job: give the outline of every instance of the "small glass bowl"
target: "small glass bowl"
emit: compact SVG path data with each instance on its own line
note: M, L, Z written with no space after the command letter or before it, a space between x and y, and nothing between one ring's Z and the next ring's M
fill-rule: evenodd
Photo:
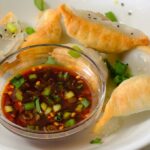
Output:
M70 47L64 45L54 44L43 44L41 45L36 45L20 49L20 50L10 55L3 60L0 64L0 117L0 121L2 125L11 131L17 134L28 138L39 139L55 139L65 137L71 135L80 131L84 129L88 126L95 121L100 114L104 99L105 95L105 90L106 86L103 74L101 68L95 64L93 60L84 53L80 51L76 51L76 50ZM92 105L89 116L80 122L73 126L69 128L67 128L61 131L37 131L21 127L11 122L6 118L5 117L2 111L1 104L1 100L3 92L5 86L11 78L20 72L27 69L35 66L44 64L48 60L49 56L52 57L60 64L64 67L72 70L79 74L80 76L84 77L88 84L91 90L93 99ZM77 53L81 56L77 58L73 57L67 52L72 51L75 53Z

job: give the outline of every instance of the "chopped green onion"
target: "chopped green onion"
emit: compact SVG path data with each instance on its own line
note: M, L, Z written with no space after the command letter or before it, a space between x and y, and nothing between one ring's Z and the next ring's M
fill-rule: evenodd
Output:
M74 50L69 50L68 53L69 55L75 58L78 58L82 55L80 53Z
M54 119L56 120L54 121L59 121L57 122L62 121L63 117L62 113L60 112L58 113L57 114Z
M15 95L17 99L17 100L22 101L23 99L23 94L20 90L16 90L16 94Z
M42 95L47 96L49 96L51 93L51 89L49 85L48 87L44 88L44 91L43 89Z
M114 22L117 22L118 21L116 16L115 15L112 11L108 11L110 12L106 12L105 15L107 18Z
M53 111L56 112L60 111L61 109L61 105L59 104L55 104L57 105L53 105Z
M75 94L71 91L69 91L65 93L65 99L69 99L75 96Z
M22 76L19 75L15 77L11 80L11 82L15 87L17 90L19 88L24 84L25 80Z
M51 56L48 56L48 58L46 62L46 64L48 64L55 65L59 63L55 60L56 59Z
M66 80L69 76L68 72L66 72L65 74L64 72L63 78Z
M36 31L31 27L27 27L26 26L25 31L28 35L30 35Z
M90 103L86 98L82 98L81 103L84 107L85 108L87 108L90 104Z
M8 113L13 111L13 107L8 105L7 106L6 105L4 109L6 110L4 111Z
M112 78L114 83L117 85L118 85L123 81L129 78L130 76L131 78L131 75L128 68L128 64L125 64L120 61L121 60L115 60L117 61L113 64L115 65L111 65L106 59L106 63L108 68L110 72L111 78Z
M41 104L41 109L44 111L46 111L47 107L47 104L43 102Z
M14 33L18 32L17 31L17 26L13 23L8 23L6 26L7 31L8 31L13 34Z
M75 45L71 47L73 48L73 49L80 52L82 51L80 47L76 45Z
M37 8L42 11L45 9L45 4L44 0L34 0L34 3Z
M40 101L38 97L35 98L36 111L39 113L41 113Z
M122 82L127 79L127 77L118 75L117 74L113 80L116 85L118 85Z
M52 108L51 107L47 107L46 112L45 110L45 115L48 115L52 110Z
M69 120L65 122L65 127L70 127L76 124L76 123L75 119L69 119Z
M121 75L125 73L128 67L128 64L125 64L118 60L116 60L115 64L113 66L114 69L116 74L119 75Z
M31 102L24 104L25 111L26 110L29 111L27 110L32 110L36 107L35 106L34 102Z
M68 119L71 115L71 113L69 112L64 112L63 117L63 119Z
M100 138L96 138L94 139L89 143L94 144L102 144L102 140Z
M29 77L30 80L38 78L37 77L37 75L35 74L30 74Z
M75 111L80 112L83 110L84 106L82 104L78 104L76 108L75 107Z

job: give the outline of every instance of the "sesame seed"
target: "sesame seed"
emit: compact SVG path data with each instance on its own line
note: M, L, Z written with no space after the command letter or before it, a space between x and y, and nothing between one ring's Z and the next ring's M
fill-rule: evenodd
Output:
M88 14L88 16L91 16L91 14Z
M131 10L130 12L129 10L128 15L131 16L132 14Z
M132 36L134 33L131 33Z
M1 33L0 36L1 39L3 37Z
M117 25L118 29L120 26L121 25Z
M87 17L90 19L91 19L91 17Z
M7 32L7 29L4 29L5 32Z
M93 18L95 20L98 18Z
M125 4L123 3L121 3L121 6L125 6Z

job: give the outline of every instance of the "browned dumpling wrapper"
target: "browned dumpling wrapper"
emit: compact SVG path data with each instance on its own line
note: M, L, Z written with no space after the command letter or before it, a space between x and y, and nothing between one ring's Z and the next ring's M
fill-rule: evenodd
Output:
M80 13L81 11L76 10L72 10L67 6L64 4L60 6L60 10L64 19L64 21L65 27L69 36L76 39L78 41L88 47L93 48L101 52L112 53L118 53L129 50L139 45L148 45L149 42L148 37L138 30L119 23L114 23L105 19L103 18L105 17L99 17L94 20L90 20L86 18Z

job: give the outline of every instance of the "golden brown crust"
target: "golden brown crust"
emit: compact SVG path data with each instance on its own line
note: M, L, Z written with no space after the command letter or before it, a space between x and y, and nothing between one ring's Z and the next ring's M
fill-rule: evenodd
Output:
M70 8L69 8L64 4L60 6L60 10L64 18L64 21L67 32L72 38L74 38L86 46L89 47L96 49L101 52L114 53L118 53L129 50L130 49L136 46L141 45L148 45L149 41L147 36L142 36L137 38L133 38L130 36L126 35L126 34L113 29L106 26L100 23L92 22L81 17L76 15L72 12Z
M98 133L103 127L112 117L121 116L127 116L136 113L148 110L150 110L150 75L139 75L141 76L136 76L129 79L120 84L114 91L112 94L110 99L106 105L106 107L103 115L102 118L100 118L95 127L94 130L95 133Z

